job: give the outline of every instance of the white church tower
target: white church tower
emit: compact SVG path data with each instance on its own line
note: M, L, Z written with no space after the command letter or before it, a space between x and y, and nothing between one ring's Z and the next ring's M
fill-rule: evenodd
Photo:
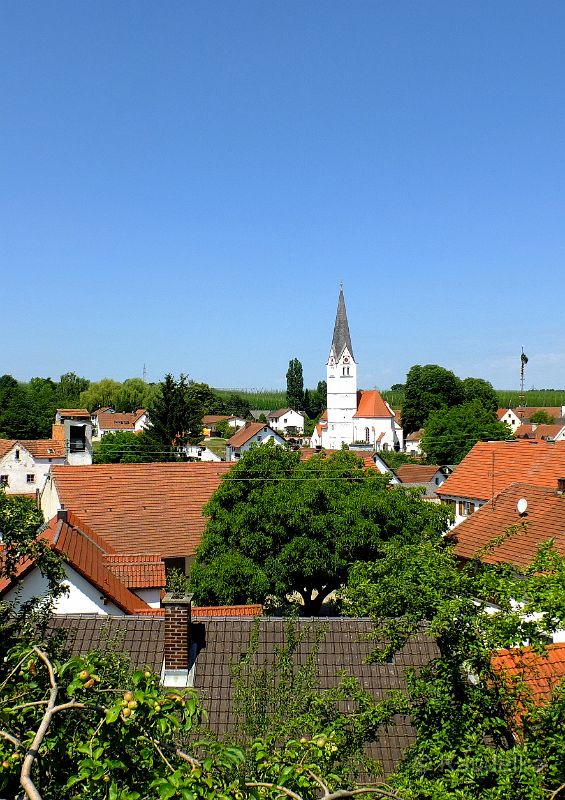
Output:
M342 443L351 444L354 439L354 424L353 417L357 410L357 365L354 359L343 292L343 287L341 287L330 353L326 367L327 377L327 425L322 434L322 447L329 449L340 449Z

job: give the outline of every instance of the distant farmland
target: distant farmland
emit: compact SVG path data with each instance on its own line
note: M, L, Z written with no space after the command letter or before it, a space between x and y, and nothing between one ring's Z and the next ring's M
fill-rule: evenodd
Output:
M274 410L286 406L286 394L285 390L263 389L236 389L214 389L221 396L226 398L231 394L237 394L248 400L252 408ZM526 391L524 404L529 407L560 406L565 404L565 390L542 389ZM499 406L503 408L513 408L518 406L520 402L519 392L511 390L496 390L499 401ZM381 394L393 408L401 408L405 396L402 391L381 390Z

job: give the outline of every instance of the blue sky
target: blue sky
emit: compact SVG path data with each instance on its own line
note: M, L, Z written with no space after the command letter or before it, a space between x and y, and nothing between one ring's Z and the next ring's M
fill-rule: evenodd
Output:
M299 357L309 386L324 378L339 289L343 282L361 386L384 388L402 380L413 363L439 363L460 375L486 377L499 389L518 386L520 347L529 355L526 386L556 388L565 386L565 338L563 334L565 239L565 3L484 1L332 2L248 0L189 2L11 0L0 9L0 256L4 341L0 369L24 380L73 370L92 379L141 375L157 381L168 371L223 387L284 387L289 358Z

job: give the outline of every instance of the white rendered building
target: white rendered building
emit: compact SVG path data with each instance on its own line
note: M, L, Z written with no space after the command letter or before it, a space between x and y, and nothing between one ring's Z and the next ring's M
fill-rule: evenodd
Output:
M357 364L354 357L343 292L340 288L337 312L329 358L326 366L327 380L327 422L318 427L312 439L312 446L321 446L328 450L340 449L343 444L364 444L376 451L385 450L397 450L403 448L403 432L401 427L396 421L394 413L377 390L359 391L357 387Z

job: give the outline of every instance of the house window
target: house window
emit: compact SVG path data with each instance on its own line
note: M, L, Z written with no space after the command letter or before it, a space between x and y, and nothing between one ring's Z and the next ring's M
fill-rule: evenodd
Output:
M366 427L365 430L365 440L368 444L370 440L370 432L368 427Z
M33 474L28 474L27 473L26 478L27 483L35 483L35 475Z
M18 461L20 460L20 451L21 450L17 449L15 451L15 460Z
M460 516L467 516L471 515L474 511L474 504L469 501L460 501Z
M257 440L258 442L262 441L262 437L261 435L257 435Z
M5 474L4 475L0 475L0 485L1 487L5 487L9 485L9 476Z

